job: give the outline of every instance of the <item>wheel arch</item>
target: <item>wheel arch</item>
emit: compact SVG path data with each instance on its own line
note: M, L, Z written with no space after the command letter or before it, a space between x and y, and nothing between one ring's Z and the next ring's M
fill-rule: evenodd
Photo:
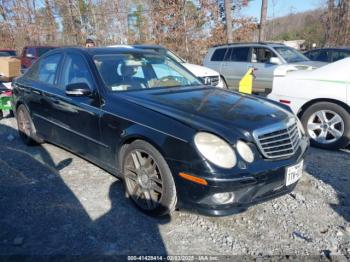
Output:
M16 117L17 113L17 108L18 110L19 106L23 105L27 110L29 113L30 114L31 114L31 110L30 112L29 108L24 101L20 100L18 100L15 105L13 109L14 114Z
M148 143L152 146L166 159L166 155L160 144L155 141L155 139L153 139L147 136L145 136L138 134L130 134L122 139L119 144L116 154L117 162L121 168L122 164L121 162L122 158L121 157L123 152L124 152L127 147L127 145L129 145L135 141L138 140L142 140ZM158 138L159 140L159 135Z
M331 103L336 104L342 107L350 114L350 106L345 103L341 101L336 99L326 98L318 98L309 101L303 105L302 106L298 112L297 114L298 118L301 118L305 111L311 106L317 103L322 102L327 102Z
M221 73L220 76L225 83L228 89L228 87L227 82L225 78Z

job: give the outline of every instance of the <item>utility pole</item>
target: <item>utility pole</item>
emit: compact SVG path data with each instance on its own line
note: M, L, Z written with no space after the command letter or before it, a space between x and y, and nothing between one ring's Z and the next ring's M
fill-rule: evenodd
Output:
M259 43L260 41L264 41L266 40L265 31L267 16L267 0L262 0L261 11L260 23L259 30Z
M227 43L231 43L233 42L232 27L232 0L225 0L224 3L225 12L226 26L227 39Z

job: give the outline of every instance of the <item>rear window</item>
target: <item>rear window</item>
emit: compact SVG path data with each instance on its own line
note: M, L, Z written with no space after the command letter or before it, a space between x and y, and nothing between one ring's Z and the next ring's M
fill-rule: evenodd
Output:
M16 56L16 51L8 50L0 50L0 56Z
M227 49L225 48L219 48L221 49L216 49L213 54L211 58L211 61L223 61L224 59L225 54Z

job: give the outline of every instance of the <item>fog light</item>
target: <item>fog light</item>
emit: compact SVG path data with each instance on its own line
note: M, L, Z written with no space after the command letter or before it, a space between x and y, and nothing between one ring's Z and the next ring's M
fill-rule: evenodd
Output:
M234 195L235 194L226 192L227 193L217 193L212 196L212 201L217 204L226 204L234 201Z

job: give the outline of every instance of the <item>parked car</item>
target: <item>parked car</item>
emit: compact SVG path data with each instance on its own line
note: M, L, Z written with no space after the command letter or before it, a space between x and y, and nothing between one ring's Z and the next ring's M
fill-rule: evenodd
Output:
M14 81L14 103L20 136L26 144L48 141L65 148L91 161L123 179L127 194L141 210L152 215L165 215L178 207L212 215L226 215L241 211L253 204L291 192L302 174L304 153L308 146L308 141L297 119L287 107L274 102L204 85L192 74L179 63L154 51L128 48L63 48L51 51L39 59L25 74Z
M323 148L330 149L336 149L345 147L350 143L350 77L348 72L350 65L350 57L330 64L318 69L305 68L302 70L293 66L281 66L275 70L272 93L269 94L269 98L283 103L287 105L299 116L308 136L310 137L312 145Z
M204 59L204 66L211 68L219 72L229 88L238 90L239 82L250 67L255 68L255 79L253 85L253 92L258 93L270 93L272 86L273 72L276 67L281 64L298 64L311 65L318 68L326 63L311 61L297 50L279 43L235 43L233 44L215 46L209 49L207 54Z
M0 56L2 57L6 57L10 56L14 57L17 56L16 52L17 51L13 49L1 48L0 51Z
M305 52L304 55L313 61L318 61L331 63L345 58L350 56L350 48L324 48L320 49L315 49Z
M188 69L191 73L200 78L203 83L207 85L211 85L220 88L227 88L226 84L220 76L220 74L214 70L207 67L189 63L185 61L185 60L178 56L173 52L161 46L157 45L113 45L109 47L124 47L144 49L153 50L160 53L181 64Z
M21 56L21 66L23 70L25 70L29 68L37 59L47 52L53 49L57 48L58 47L50 46L27 46L23 48Z

